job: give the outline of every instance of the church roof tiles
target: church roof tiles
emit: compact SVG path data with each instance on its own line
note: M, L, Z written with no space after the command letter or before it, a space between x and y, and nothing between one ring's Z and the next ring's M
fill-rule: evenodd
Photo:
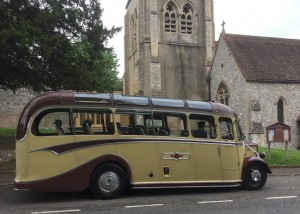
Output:
M228 34L222 34L223 37L230 51L247 82L248 81L282 82L300 82L300 40L265 37L252 36Z

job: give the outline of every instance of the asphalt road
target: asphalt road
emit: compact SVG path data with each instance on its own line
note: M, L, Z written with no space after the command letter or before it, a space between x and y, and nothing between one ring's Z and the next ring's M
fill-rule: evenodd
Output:
M113 200L94 200L87 192L75 193L54 193L15 191L8 185L0 186L0 213L16 213L39 214L64 213L72 213L76 214L89 213L182 213L220 213L224 214L243 213L276 213L280 214L285 213L300 213L300 176L270 176L264 188L258 191L247 191L236 188L210 189L167 189L145 190L131 190L126 195L121 198Z

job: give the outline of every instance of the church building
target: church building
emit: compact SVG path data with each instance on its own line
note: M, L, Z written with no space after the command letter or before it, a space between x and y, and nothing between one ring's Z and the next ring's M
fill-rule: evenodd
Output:
M291 142L289 146L295 148L299 148L300 144L300 40L240 35L222 33L220 37L211 72L211 96L213 100L223 103L231 107L236 112L247 140L254 141L266 145L266 127L278 122L283 123L291 127Z
M212 65L215 48L215 36L214 27L213 0L128 0L126 7L127 11L125 18L125 62L124 85L124 94L129 95L138 95L159 96L171 98L177 98L200 99L204 100L208 99L208 86L207 77Z

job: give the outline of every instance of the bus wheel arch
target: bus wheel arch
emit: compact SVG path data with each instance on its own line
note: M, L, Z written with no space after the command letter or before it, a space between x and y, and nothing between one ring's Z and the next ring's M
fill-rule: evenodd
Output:
M264 163L257 161L255 161L251 163L244 168L243 172L242 181L243 179L242 185L244 189L253 190L257 190L262 188L265 184L267 180L267 177L268 169L264 164Z
M111 199L116 198L120 196L128 189L129 183L128 178L129 178L125 168L120 164L116 162L110 161L99 164L96 168L91 175L90 186L90 190L94 196L96 198L107 199Z

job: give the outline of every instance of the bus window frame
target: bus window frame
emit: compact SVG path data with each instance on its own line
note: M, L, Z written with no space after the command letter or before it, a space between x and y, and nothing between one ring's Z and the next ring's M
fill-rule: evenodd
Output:
M38 137L42 137L51 136L55 137L60 135L56 134L58 135L46 134L40 133L39 128L40 128L40 124L43 118L50 113L53 113L64 112L68 113L68 121L69 125L70 133L66 134L63 134L67 136L74 135L73 128L73 122L71 118L70 118L72 113L71 110L72 109L68 107L54 106L50 106L52 107L48 107L40 109L33 114L31 119L32 121L33 122L29 122L29 127L31 128L27 130L30 131L33 136ZM36 134L39 133L41 134ZM38 120L38 124L37 122Z
M170 114L166 116L177 117L171 115L182 115L185 117L179 117L177 118L181 118L183 122L184 130L180 130L180 132L181 132L179 136L167 134L169 135L167 136L158 135L155 130L155 134L155 136L164 137L177 137L181 138L186 137L186 138L190 136L191 134L189 128L189 121L188 114L184 111L178 112L180 111L176 111L156 110L152 110L153 114L153 122L154 130L155 128L159 128L161 127L156 127L154 126L154 122L155 118L154 117L155 113L160 112L158 113L163 113ZM184 132L189 134L186 136L181 134ZM166 128L170 128L168 127L163 127Z
M117 133L121 136L126 136L130 135L131 136L137 136L141 134L135 134L136 133L130 134L123 134L119 129L118 124L117 126L118 116L116 115L129 115L129 117L130 124L127 125L127 129L129 125L131 125L134 127L140 125L136 125L136 121L134 121L134 125L131 124L131 122L130 120L132 120L131 115L149 115L152 120L152 111L150 108L149 110L141 109L138 108L133 110L130 109L130 110L122 108L118 108L113 112L114 116L113 115L115 123L114 124L115 130L119 130L115 133ZM146 121L144 118L144 129L145 129L147 130ZM144 136L154 136L152 135L151 135L146 132L147 133L142 134ZM153 126L152 127L153 129Z
M71 108L72 117L71 119L73 122L74 135L81 135L76 133L76 125L74 119L75 118L74 114L79 113L98 113L102 116L100 120L100 124L102 125L102 129L103 129L101 134L99 134L95 133L91 135L101 135L99 136L106 135L114 135L115 132L114 130L114 133L110 133L107 131L107 127L108 123L113 124L114 124L114 119L113 117L114 113L113 108L105 107L101 108L97 107L75 107ZM110 114L111 118L112 121L107 122L104 122L104 116L101 114L105 114L103 113ZM93 120L91 121L93 122ZM95 123L91 123L93 124Z
M232 142L237 140L235 124L235 119L229 116L221 115L217 117L219 135L219 139L222 141L224 141L228 142L228 141ZM225 136L229 136L227 135L232 134L232 138L230 139L224 138L222 137L222 133L220 121L221 118L230 119L231 123L231 127L232 129L231 133L229 133Z
M202 139L216 141L220 135L218 133L219 126L218 124L218 120L216 116L217 115L211 114L199 113L191 112L190 114L189 112L188 118L190 127L191 137L195 138L196 139ZM215 136L213 137L210 136L209 138L204 138L194 137L192 131L193 131L191 126L192 124L191 125L191 120L195 120L190 118L191 116L192 115L200 115L206 117L211 117L213 118L214 126L214 132Z

